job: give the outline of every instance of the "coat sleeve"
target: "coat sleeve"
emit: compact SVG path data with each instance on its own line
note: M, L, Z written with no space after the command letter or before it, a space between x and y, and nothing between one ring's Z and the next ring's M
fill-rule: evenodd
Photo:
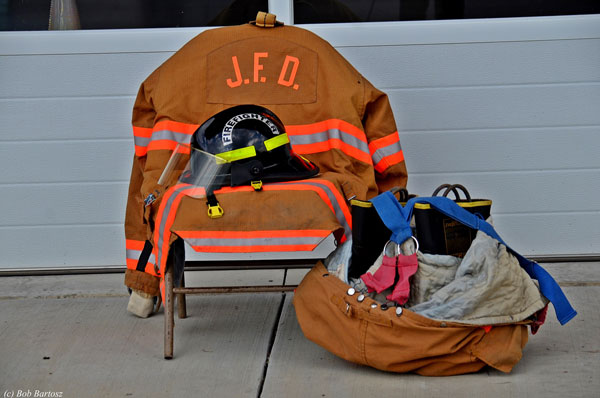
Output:
M130 288L148 293L156 296L159 292L159 279L156 275L152 259L150 255L150 228L144 216L145 207L143 189L147 147L151 138L155 115L152 103L152 88L156 77L153 73L140 87L134 106L132 119L135 150L129 187L125 218L126 260L127 267L125 277L125 285Z
M390 104L387 95L372 86L369 82L365 81L365 102L363 118L363 124L369 145L368 144L376 175L376 180L380 193L395 187L406 187L407 179L407 171L399 136Z

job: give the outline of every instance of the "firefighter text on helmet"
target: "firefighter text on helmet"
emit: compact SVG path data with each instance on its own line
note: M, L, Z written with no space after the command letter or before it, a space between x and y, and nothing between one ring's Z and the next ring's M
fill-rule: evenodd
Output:
M223 128L222 133L222 137L223 145L231 145L233 141L232 140L232 132L238 123L247 120L252 119L257 120L263 123L270 129L273 134L280 134L280 132L276 125L267 117L258 113L243 113L233 117L226 122Z

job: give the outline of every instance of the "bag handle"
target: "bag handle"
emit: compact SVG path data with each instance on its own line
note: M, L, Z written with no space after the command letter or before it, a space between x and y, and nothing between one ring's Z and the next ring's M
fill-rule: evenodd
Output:
M392 193L388 191L381 194L371 200L384 224L392 231L391 240L400 244L413 235L409 224L415 204L420 203L427 204L449 217L475 230L480 230L501 243L515 256L524 270L533 278L538 280L541 292L554 306L557 318L563 326L578 314L570 304L559 285L546 270L536 263L527 259L512 249L504 242L491 225L481 218L464 209L447 197L419 197L410 199L403 208L396 200Z
M401 202L406 202L412 197L414 197L414 195L411 196L406 188L396 187L390 190L394 195L396 194L400 195L398 197L398 201Z
M462 200L460 195L459 190L464 194L465 198L464 200L469 202L471 201L471 197L467 189L463 185L459 184L442 184L433 192L432 196L435 197L442 189L447 188L442 194L443 197L447 197L451 191L453 192L457 201Z
M458 198L458 194L455 188L454 190L452 184L442 184L435 189L431 196L437 196L437 195L442 189L446 188L446 191L441 195L443 196L447 196L449 192L449 190L453 190L456 197Z

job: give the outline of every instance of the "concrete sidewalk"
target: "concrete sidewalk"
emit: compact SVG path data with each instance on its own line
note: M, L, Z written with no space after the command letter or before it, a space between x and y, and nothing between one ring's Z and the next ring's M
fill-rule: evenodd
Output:
M163 311L148 319L139 319L126 313L127 297L121 274L114 274L0 278L0 393L3 397L38 396L87 397L360 397L461 397L465 396L508 397L600 397L600 316L600 262L547 264L545 268L559 281L579 315L564 327L558 324L551 308L548 321L535 336L531 336L521 361L509 375L487 368L476 374L439 378L387 373L343 361L304 338L295 318L291 293L212 295L188 297L188 319L176 320L174 360L163 360ZM186 273L189 286L202 280L204 285L258 284L281 283L282 271L218 271ZM290 283L298 283L305 271L294 271Z

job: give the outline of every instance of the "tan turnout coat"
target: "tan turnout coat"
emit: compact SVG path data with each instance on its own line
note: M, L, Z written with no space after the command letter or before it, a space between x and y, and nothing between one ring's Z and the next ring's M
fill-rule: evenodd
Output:
M125 220L127 259L126 286L153 294L158 294L160 267L164 267L170 243L181 236L197 251L234 252L311 250L332 231L340 241L350 233L352 223L347 200L351 198L366 200L393 186L405 186L407 175L398 133L387 96L375 88L324 40L304 29L288 26L261 27L253 24L207 30L195 37L152 73L141 85L133 110L133 127L135 150ZM176 180L161 186L157 182L176 145L189 142L194 131L211 116L227 108L241 104L256 104L270 109L284 122L294 151L318 165L321 171L320 176L300 182L268 184L259 193L249 187L228 188L215 192L226 214L220 219L207 218L205 201L197 188L178 184ZM151 243L153 251L147 262L138 260L147 241ZM158 199L146 207L143 200L153 193Z

